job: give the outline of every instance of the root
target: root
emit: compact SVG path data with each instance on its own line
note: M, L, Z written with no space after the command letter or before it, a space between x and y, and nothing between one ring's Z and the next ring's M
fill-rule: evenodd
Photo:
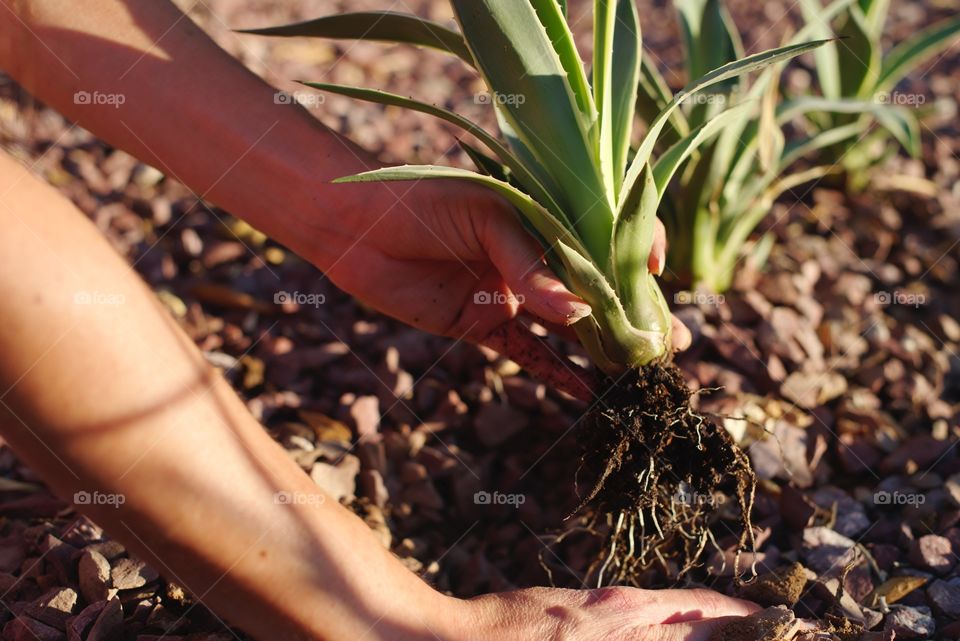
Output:
M638 584L641 574L655 566L667 577L677 580L699 566L706 550L720 548L716 528L732 529L722 522L718 507L729 499L736 501L739 531L733 570L739 581L741 553L756 546L750 517L754 500L756 479L745 453L738 448L726 431L690 408L690 393L678 371L672 366L654 365L629 377L627 382L614 385L607 396L610 401L586 418L586 450L579 471L595 479L574 513L593 513L604 516L609 531L601 552L588 573L599 587L606 584Z

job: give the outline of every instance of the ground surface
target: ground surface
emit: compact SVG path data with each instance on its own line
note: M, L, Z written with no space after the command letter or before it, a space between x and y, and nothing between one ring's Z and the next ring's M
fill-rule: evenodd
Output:
M576 532L557 544L554 535L583 525L562 520L576 501L577 422L584 408L529 379L514 366L474 347L420 334L357 305L306 264L224 213L203 207L187 189L90 137L7 82L0 84L0 140L88 213L168 305L213 363L222 368L255 414L314 478L366 517L385 543L440 589L461 596L532 585L584 586L596 539ZM960 480L959 473L960 346L960 187L960 133L950 112L927 127L922 160L895 159L883 175L909 175L926 196L875 189L852 199L824 185L801 188L777 204L766 225L780 241L763 273L746 270L728 296L675 307L696 329L695 345L679 360L694 387L721 388L699 398L700 409L717 414L748 449L762 482L755 515L760 573L801 563L786 580L749 594L767 605L795 602L798 617L824 616L841 575L846 589L839 611L907 638L960 638ZM112 605L85 610L89 640L121 626L125 636L206 634L233 637L219 621L113 545L100 543L102 532L44 491L36 476L5 449L0 454L0 620L45 621L45 628L8 624L3 637L30 638L38 630L63 638L62 609L78 611L119 589L122 614ZM293 77L388 88L442 104L469 104L468 113L490 121L471 96L481 87L456 64L434 53L366 44L282 42L232 35L227 28L266 25L348 9L386 7L375 0L276 2L265 0L182 0L196 20L257 73L287 90ZM323 121L392 159L462 164L449 128L422 117L330 98L315 111ZM783 2L736 3L750 50L776 45L789 22ZM958 98L958 49L913 83L910 89L948 104ZM647 42L669 66L679 60L671 12L657 2L645 10ZM949 11L943 1L895 4L889 34L897 39ZM688 580L733 591L719 554ZM326 302L316 307L274 306L278 292L320 294ZM444 21L450 13L441 0L408 0L409 9ZM577 347L557 340L556 351L579 356Z

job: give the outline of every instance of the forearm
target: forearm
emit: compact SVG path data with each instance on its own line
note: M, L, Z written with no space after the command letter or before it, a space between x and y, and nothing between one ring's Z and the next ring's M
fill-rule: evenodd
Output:
M335 233L328 214L345 211L376 196L383 188L328 185L329 180L370 167L374 159L321 125L299 105L277 104L275 91L223 51L168 0L102 0L86 3L80 11L71 0L0 0L0 65L31 92L110 143L129 152L192 188L196 193L240 217L321 265L330 261L315 244L301 246L305 238L316 238L318 231Z
M124 495L121 507L82 505L102 526L171 578L182 582L206 604L258 638L389 639L431 639L430 628L442 636L444 620L438 617L452 601L434 592L383 549L360 520L332 500L278 504L276 492L288 492L305 497L322 497L317 487L263 431L221 377L211 372L199 353L143 285L80 213L5 157L0 157L0 226L0 296L4 301L4 323L0 324L0 430L13 447L66 498L79 491Z

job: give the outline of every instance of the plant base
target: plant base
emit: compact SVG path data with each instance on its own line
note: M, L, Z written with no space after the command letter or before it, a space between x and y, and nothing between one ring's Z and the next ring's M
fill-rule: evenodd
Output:
M753 547L750 516L756 480L748 459L723 428L693 411L690 405L691 393L678 369L673 364L656 364L628 374L618 381L608 381L607 393L585 419L582 437L586 445L577 479L582 500L575 513L589 511L609 522L609 534L595 569L597 585L637 584L642 573L658 563L666 574L680 577L697 565L705 551L720 547L712 528L718 524L721 511L731 512L728 499L736 501L734 513L740 528L734 571L739 576L739 552ZM721 537L729 533L729 526L716 533Z

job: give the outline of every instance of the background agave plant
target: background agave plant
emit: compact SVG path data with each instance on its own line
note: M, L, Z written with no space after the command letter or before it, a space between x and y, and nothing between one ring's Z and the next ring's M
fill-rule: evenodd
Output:
M828 19L824 18L821 0L801 0L800 5L814 37L842 36L842 40L816 51L816 76L821 96L796 96L791 102L794 108L809 110L815 115L809 119L812 130L822 131L856 122L866 131L872 118L881 126L868 137L860 136L826 148L825 160L843 167L848 176L848 186L856 191L865 187L871 170L897 150L889 144L892 138L915 157L920 151L920 119L924 114L920 100L897 100L898 96L909 98L910 94L896 94L896 87L910 74L957 42L960 32L960 15L945 19L917 33L884 54L882 38L890 7L890 0L857 0L846 5L843 11Z
M784 63L771 66L752 82L744 76L714 86L673 114L661 142L678 139L732 105L747 103L752 105L725 126L722 133L702 146L679 171L664 197L661 210L671 240L669 266L676 277L697 289L721 292L730 287L738 261L749 251L757 262L763 262L772 243L771 236L750 244L750 236L785 191L853 165L872 145L865 138L874 122L880 125L876 135L884 139L893 137L914 154L919 150L919 127L914 110L875 98L873 91L885 87L945 45L960 23L959 18L939 24L903 46L903 52L891 57L888 79L860 95L828 90L825 96L800 96L783 101L778 93ZM728 63L743 55L738 31L721 0L675 0L688 77L696 77L706 67ZM830 24L859 19L867 2L836 0L822 7L817 0L805 0L806 24L791 39L792 44L814 37L832 35ZM651 119L668 101L666 83L655 66L647 64L640 93L641 114ZM854 44L842 41L816 51L818 68L828 70L824 85L833 87L834 64L859 54L843 49ZM783 129L789 124L800 124L801 134L788 141ZM856 61L843 61L846 75L859 68ZM837 34L847 38L847 29L838 27ZM879 3L872 3L872 12L879 11Z
M575 331L597 365L610 374L664 360L670 353L670 311L653 274L647 268L659 205L673 176L695 150L730 124L744 118L743 106L720 110L692 126L672 133L672 145L657 145L684 103L697 93L817 48L826 41L793 44L733 61L711 71L705 69L677 95L663 94L654 110L637 97L641 86L650 80L651 65L643 63L640 23L633 0L595 0L593 71L588 75L566 20L566 2L558 0L451 0L461 33L411 15L383 12L338 15L292 25L252 31L262 35L352 38L408 43L440 49L457 56L480 73L487 85L505 143L458 114L442 108L376 90L307 82L307 86L370 101L407 108L442 118L476 137L493 155L466 146L479 172L439 166L396 166L340 179L344 182L435 179L458 179L476 182L493 189L514 205L524 224L543 246L548 262L569 287L591 305L594 313L576 324ZM637 108L648 115L648 128L637 150L629 147Z

